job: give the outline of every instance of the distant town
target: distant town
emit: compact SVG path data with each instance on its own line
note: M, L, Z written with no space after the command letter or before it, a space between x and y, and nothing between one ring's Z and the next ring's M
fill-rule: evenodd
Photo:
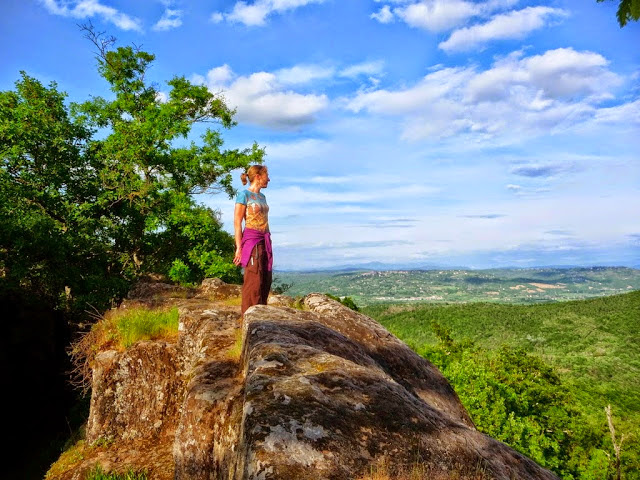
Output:
M526 304L573 300L623 293L640 289L640 270L623 267L587 267L583 268L541 268L474 270L421 270L306 272L276 272L276 286L281 286L287 295L296 296L313 292L330 293L337 296L350 296L359 304L421 302L453 303L488 302Z

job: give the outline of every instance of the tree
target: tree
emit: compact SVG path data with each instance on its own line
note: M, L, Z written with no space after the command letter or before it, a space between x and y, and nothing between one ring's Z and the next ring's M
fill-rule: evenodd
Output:
M640 19L640 0L620 0L619 6L616 14L620 27L624 27L631 19L636 21ZM606 0L596 0L600 3Z
M169 93L161 94L158 87L145 81L145 75L155 56L134 47L112 48L116 39L95 32L91 25L81 28L97 48L98 71L111 87L113 99L94 97L81 104L65 105L66 94L59 92L55 83L47 87L23 73L14 91L0 92L0 266L2 285L30 289L60 307L85 309L87 300L102 306L123 293L131 281L147 272L163 273L183 282L197 282L205 276L217 276L230 281L239 279L239 269L231 263L235 246L230 235L222 230L218 213L194 201L194 195L209 192L222 192L233 196L231 171L262 161L263 151L256 144L246 149L222 150L223 140L219 130L207 129L198 143L188 140L194 123L209 122L228 128L234 127L233 112L221 96L178 76L168 81Z
M607 478L609 463L602 445L603 434L588 423L585 413L578 408L569 388L563 384L556 372L541 359L522 350L504 346L496 351L489 351L477 346L470 340L457 341L452 338L450 330L435 323L431 325L439 341L438 345L424 345L418 353L434 363L451 383L479 430L507 444L531 458L541 465L552 470L564 478L580 478L584 479Z

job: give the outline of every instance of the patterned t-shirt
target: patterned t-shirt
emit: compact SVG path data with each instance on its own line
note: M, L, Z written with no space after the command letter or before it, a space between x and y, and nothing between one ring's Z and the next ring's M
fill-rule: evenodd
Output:
M269 232L268 217L269 208L267 204L266 197L261 193L257 193L246 190L238 192L236 199L236 203L246 205L245 223L245 227L260 231L261 232Z

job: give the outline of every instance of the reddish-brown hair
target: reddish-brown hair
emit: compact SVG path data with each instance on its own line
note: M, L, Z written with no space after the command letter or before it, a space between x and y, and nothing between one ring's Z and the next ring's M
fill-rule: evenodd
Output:
M263 165L253 165L245 172L241 174L241 181L243 185L246 185L248 180L251 184L257 175L259 175L267 171L267 167Z

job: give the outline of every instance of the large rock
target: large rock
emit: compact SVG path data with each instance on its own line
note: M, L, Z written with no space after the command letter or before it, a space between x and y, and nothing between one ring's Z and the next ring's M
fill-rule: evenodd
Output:
M180 328L178 341L139 342L124 352L108 351L97 354L93 367L93 391L86 445L78 460L58 467L47 478L80 479L98 462L107 470L145 469L154 480L187 479L356 479L367 478L373 465L383 465L391 472L419 462L424 478L552 479L557 477L508 447L478 432L449 384L432 364L420 357L373 320L319 294L310 294L304 300L304 310L289 308L287 297L275 299L275 305L251 307L241 321L238 307L227 300L237 294L237 287L226 287L218 281L210 281L194 295L167 300L179 306ZM138 289L146 295L169 289Z
M90 444L99 440L108 441L128 440L157 437L169 428L173 434L176 421L178 399L182 394L182 381L176 365L177 356L175 345L164 342L146 342L137 343L125 352L110 350L97 354L93 368L91 414L87 424L86 439Z
M190 380L187 384L174 443L173 454L175 461L175 479L191 479L228 478L227 472L233 471L236 456L234 450L237 444L242 411L243 393L242 371L240 367L240 352L236 345L241 339L241 333L238 328L238 312L235 308L216 306L196 307L182 309L180 323L181 334L178 346L181 353L181 367Z
M264 306L253 307L245 313L245 402L236 479L347 479L364 477L372 465L379 462L398 466L415 464L417 458L426 465L430 476L441 478L478 478L479 470L489 478L508 479L551 479L556 477L516 451L476 431L454 392L437 370L373 321L323 296L310 294L305 300L310 312Z

